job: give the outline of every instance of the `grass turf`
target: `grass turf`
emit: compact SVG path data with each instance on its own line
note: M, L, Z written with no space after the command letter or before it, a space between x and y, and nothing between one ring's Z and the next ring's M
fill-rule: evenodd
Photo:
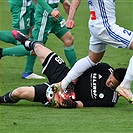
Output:
M39 133L37 132L46 133L50 132L55 133L59 132L66 133L72 133L76 132L83 133L100 133L98 132L107 133L120 133L124 132L128 133L132 133L133 129L133 106L128 103L125 99L121 97L117 104L114 108L107 108L95 107L79 109L56 109L49 107L45 107L39 103L34 103L22 100L18 103L14 105L0 105L0 133L24 133L26 132ZM21 79L21 75L24 69L25 63L25 57L5 57L0 60L0 96L20 86L40 84L45 81L42 80L27 80ZM89 39L90 35L87 27L87 23L89 16L89 10L87 4L87 0L83 0L79 8L75 19L77 26L73 29L71 31L75 39L75 51L76 49L78 59L87 55L88 53ZM133 53L131 50L121 49L116 49L108 46L107 50L103 59L102 60L103 62L107 62L115 68L118 67L127 67L129 60ZM133 10L131 13L132 7L132 0L128 0L125 2L118 0L116 1L117 19L117 23L124 27L129 29L133 29L132 22ZM12 30L11 23L11 15L9 10L9 6L7 1L0 1L0 30ZM54 35L50 35L46 46L50 48L57 53L66 61L63 50L62 42L55 37ZM35 73L40 74L41 72L41 66L39 60L37 59L35 64L34 71ZM12 44L8 44L0 41L0 47L4 48L13 46ZM66 17L62 10L64 10L60 8L62 14Z

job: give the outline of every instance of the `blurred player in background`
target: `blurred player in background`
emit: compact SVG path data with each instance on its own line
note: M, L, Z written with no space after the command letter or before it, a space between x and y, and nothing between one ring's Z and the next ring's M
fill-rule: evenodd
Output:
M43 44L45 44L48 38L48 35L51 33L55 34L64 44L64 49L65 55L67 59L70 66L71 67L74 65L77 59L76 58L76 54L74 48L74 40L72 35L69 29L66 28L66 23L64 18L63 18L58 10L58 5L61 1L61 4L63 4L64 9L67 14L69 13L70 3L68 0L52 0L48 1L40 0L36 0L38 4L37 4L36 8L35 17L35 25L32 33L33 35L34 40L35 40L43 42Z
M32 38L32 31L35 21L34 17L35 11L35 6L32 0L8 0L8 1L10 5L10 9L12 16L12 25L13 29L19 30L21 32L27 36ZM34 73L33 74L33 69L36 57L37 56L30 56L31 54L31 52L26 51L21 43L16 41L13 37L11 33L11 31L0 31L0 40L9 43L11 43L18 46L14 47L8 48L0 48L0 58L8 55L9 56L20 56L27 55L27 59L25 69L22 75L22 78L27 79L45 79L45 77L40 76Z
M45 44L48 38L49 33L54 33L58 38L64 42L64 50L65 54L71 68L75 63L76 61L76 54L75 52L73 43L74 43L73 37L70 31L66 28L65 24L65 20L60 16L60 12L57 10L58 8L59 1L51 1L48 3L43 0L37 0L38 3L36 7L35 19L36 19L35 23L35 27L33 31L33 36L34 40L42 41ZM10 48L0 49L1 57L6 56L19 56L28 55L32 55L32 50L31 52L25 51L24 47L22 46L16 46L18 47ZM66 13L68 14L70 5L70 2L67 0L61 0L61 4L62 3ZM27 76L27 73L25 73L23 74ZM23 49L23 53L22 51ZM14 52L15 50L15 54ZM33 58L35 58L34 56Z

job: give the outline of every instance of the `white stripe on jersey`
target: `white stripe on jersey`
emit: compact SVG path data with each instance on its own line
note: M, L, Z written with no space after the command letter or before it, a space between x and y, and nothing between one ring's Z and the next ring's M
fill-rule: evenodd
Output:
M114 32L112 30L110 27L111 25L115 24L116 20L115 13L115 4L114 0L88 0L88 4L89 4L90 11L94 11L92 12L95 13L96 19L94 20L91 19L91 15L90 17L89 24L92 25L97 25L98 28L98 26L101 27L103 25L106 29L109 35L116 40L120 42L122 42L127 45L130 43L127 39L123 38Z
M58 3L61 1L59 0L47 0L47 3L51 4Z
M114 92L112 100L113 103L116 103L117 101L117 97L118 97L116 93L117 92Z
M45 9L43 15L40 29L38 37L38 41L43 41L43 38L46 25L48 17L48 13Z
M24 5L22 8L21 6L20 19L20 23L19 21L20 28L21 30L25 29L24 21L23 16L26 12L26 7Z
M42 75L43 73L47 67L52 58L55 54L54 52L50 57L47 63L44 67L42 71Z

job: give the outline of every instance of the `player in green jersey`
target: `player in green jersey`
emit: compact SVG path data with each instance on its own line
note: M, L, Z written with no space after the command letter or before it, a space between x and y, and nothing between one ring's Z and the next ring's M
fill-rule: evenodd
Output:
M74 48L74 44L73 46L74 41L73 37L69 29L67 29L65 24L65 19L63 18L58 10L58 5L60 1L63 5L64 9L67 14L69 13L70 3L68 0L50 0L46 2L47 1L41 0L36 0L38 3L36 7L35 16L35 24L32 33L33 37L35 40L43 42L45 44L48 38L49 33L52 33L56 35L64 44L64 49L65 55L69 63L70 67L71 67L75 64L76 60L76 54Z
M10 9L12 16L12 25L13 29L16 29L20 31L26 35L27 36L31 36L31 32L33 28L35 21L34 16L35 10L35 6L32 0L8 0L8 1L10 5ZM0 40L6 42L11 43L18 46L10 48L3 48L5 49L0 48L0 58L7 55L13 56L20 55L27 55L27 59L25 68L24 72L22 76L22 78L29 79L44 79L45 77L40 76L34 73L33 74L33 69L36 56L30 56L30 52L26 51L21 44L22 43L18 43L13 37L10 31L0 31Z
M74 49L73 43L74 43L73 37L69 30L67 29L65 25L65 21L57 10L59 2L59 1L49 1L49 3L44 2L46 1L41 0L37 0L38 3L36 15L36 22L35 27L33 31L33 35L35 40L43 41L44 44L47 41L47 37L49 33L49 32L53 33L60 39L64 42L65 49L64 47L64 49L66 57L70 65L70 67L72 67L76 61L76 55ZM16 46L18 47L10 48L6 48L2 50L2 56L11 56L13 55L17 56L30 55L31 53L32 52L25 51L23 47L24 46ZM67 14L68 14L70 5L70 2L66 0L61 0L60 2L63 3L64 8ZM42 13L44 12L47 14L46 16ZM43 19L45 24L41 24L44 22L42 21ZM18 5L23 3L19 2ZM15 1L10 1L11 3ZM18 48L21 47L21 50ZM28 1L29 3L31 2L29 1ZM43 33L42 31L43 28ZM14 52L15 49L15 54ZM30 57L33 58L35 57ZM24 33L23 31L22 33ZM23 53L22 51L23 49ZM45 18L47 19L44 19ZM36 34L37 33L39 34ZM27 64L28 66L28 63ZM26 75L27 77L27 74Z

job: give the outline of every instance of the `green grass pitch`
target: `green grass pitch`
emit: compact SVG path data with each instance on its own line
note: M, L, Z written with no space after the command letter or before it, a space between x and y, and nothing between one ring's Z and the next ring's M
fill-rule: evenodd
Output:
M122 96L119 100L117 105L113 108L107 108L95 107L79 109L57 109L46 107L39 103L34 103L23 100L18 103L14 105L0 105L0 133L133 133L133 106L128 103ZM24 69L25 65L26 57L5 57L0 60L0 95L12 90L20 86L40 84L45 81L42 80L27 80L21 79L21 75ZM77 55L78 59L82 58L88 54L89 39L90 35L87 27L87 23L89 16L89 11L87 3L87 0L82 0L81 4L77 12L75 20L77 25L71 31L75 39L75 48ZM133 30L133 0L116 0L116 7L117 23L125 28ZM131 50L121 49L116 49L109 46L108 47L104 57L102 61L108 63L114 67L127 67L129 60L133 53ZM7 0L0 0L0 30L12 30L11 21L11 15L9 10L9 6ZM47 43L46 46L50 48L57 53L66 61L63 50L63 45L61 41L51 34ZM41 66L39 61L37 58L34 69L34 73L41 74ZM12 44L8 44L0 41L0 47L4 48L13 46ZM61 5L59 9L66 19L67 17L62 9Z

